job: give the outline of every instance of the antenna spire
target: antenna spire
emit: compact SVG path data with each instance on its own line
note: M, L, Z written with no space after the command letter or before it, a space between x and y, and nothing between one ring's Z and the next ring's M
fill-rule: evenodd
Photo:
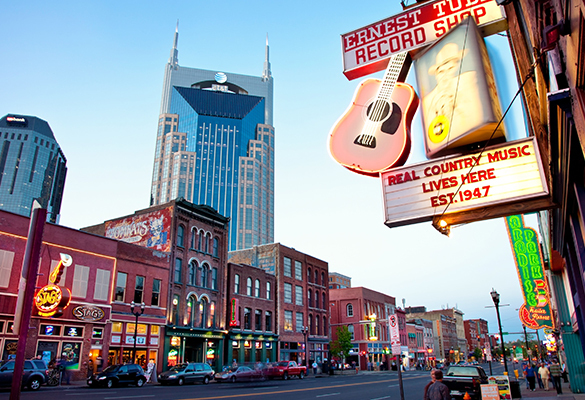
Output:
M269 60L269 51L268 36L268 32L266 35L266 45L265 54L264 69L262 77L263 80L267 80L271 78L271 66Z
M177 20L176 28L174 38L173 45L173 49L172 47L169 60L169 64L174 68L178 67L178 48L177 50L178 42L178 36L179 36L178 32L179 20Z

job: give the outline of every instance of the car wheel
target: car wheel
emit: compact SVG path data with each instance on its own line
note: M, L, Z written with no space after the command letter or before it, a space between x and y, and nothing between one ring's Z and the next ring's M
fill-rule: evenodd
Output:
M106 387L109 388L115 387L114 386L114 381L111 379L107 379L106 383Z
M182 377L178 379L178 385L181 386L184 384L184 380Z
M304 377L304 373L302 370L299 375L299 379L303 379Z
M145 379L141 378L139 378L136 382L136 386L139 387L145 386L144 385L145 383Z
M288 380L288 373L286 372L284 372L283 376L283 380Z
M40 379L35 377L30 380L28 386L30 390L39 390L42 384L41 380Z
M235 378L237 377L233 376L230 378L230 382L233 383L235 383L237 379Z
M208 384L210 380L209 376L205 376L203 380L203 384Z

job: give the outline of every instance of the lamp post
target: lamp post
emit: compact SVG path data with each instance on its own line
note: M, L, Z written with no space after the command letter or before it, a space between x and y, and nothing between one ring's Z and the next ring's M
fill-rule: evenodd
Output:
M134 364L136 363L136 355L137 335L137 330L138 320L139 316L143 314L145 309L145 304L143 301L140 305L140 308L137 308L137 306L133 300L131 303L131 310L132 314L134 314L136 318L135 321L135 327L133 349L133 355L132 359Z
M503 356L505 373L508 375L508 370L506 357L505 352L504 340L503 335L501 323L500 313L499 311L500 297L499 293L492 288L491 295L494 305L496 309L497 316L500 335L501 344Z
M305 353L304 356L305 360L305 364L307 367L307 371L309 368L307 354L307 335L309 331L309 327L308 326L304 326L302 327L301 328L301 333L303 334L304 338Z

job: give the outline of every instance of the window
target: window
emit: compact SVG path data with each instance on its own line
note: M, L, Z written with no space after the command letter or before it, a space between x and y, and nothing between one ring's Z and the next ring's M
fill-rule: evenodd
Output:
M191 261L189 264L188 271L188 282L186 282L190 285L196 285L196 263L195 261Z
M319 292L317 291L315 291L315 308L319 308Z
M209 245L210 235L206 235L204 239L204 247L205 247L204 251L205 253L209 253Z
M203 231L199 231L198 234L198 241L197 250L201 251L202 247L203 235Z
M292 303L292 285L288 283L284 283L284 302L287 303Z
M284 257L284 276L288 277L292 277L291 263L291 259L286 257Z
M197 306L196 308L197 303L196 299L194 296L190 296L187 300L187 307L186 312L187 316L188 326L195 327L196 325L196 318L198 313Z
M271 298L271 284L272 283L268 282L266 284L266 297L269 301Z
M311 297L312 291L310 289L307 291L308 295L307 297L308 301L308 306L311 307L312 307Z
M245 308L244 311L244 329L251 329L251 309L249 308Z
M236 274L234 277L234 293L239 294L240 284L240 275Z
M180 324L179 323L179 307L180 299L179 295L175 294L174 296L173 294L172 316L172 323L176 325Z
M110 271L101 269L96 269L96 277L94 293L94 300L108 300L108 295L110 280Z
M260 281L261 280L257 279L255 281L255 289L254 287L255 294L254 292L255 297L260 297Z
M348 331L350 332L351 336L351 340L354 340L354 326L350 324L349 326L348 324Z
M311 280L311 268L307 268L307 282L309 282L310 284Z
M72 289L72 296L85 298L87 294L87 290L89 274L89 267L80 265L75 265L74 278Z
M249 277L247 279L247 289L246 293L248 296L252 296L252 279L253 278Z
M265 330L269 332L273 331L272 330L272 313L268 311L266 311L265 314Z
M321 302L322 309L326 309L326 293L324 292L322 292L322 304Z
M298 261L295 261L295 279L303 281L302 268L302 263Z
M176 258L175 263L174 277L174 281L177 283L181 283L182 269L182 259Z
M199 326L203 328L206 327L206 323L208 318L208 308L209 308L207 299L203 297L200 299L199 306L200 318L201 318Z
M325 275L323 271L321 274L321 286L325 286Z
M202 271L202 287L207 288L208 288L209 282L209 267L208 265L204 265Z
M219 257L219 239L217 238L213 238L213 257Z
M301 332L302 328L303 328L304 322L303 313L301 312L296 312L296 332Z
M315 335L320 335L319 324L319 316L316 316L315 321Z
M255 310L255 330L257 331L261 331L262 329L261 324L262 316L262 312L259 310Z
M137 305L138 304L142 303L143 299L144 284L144 280L145 278L141 276L136 276L135 286L134 301Z
M315 268L314 275L314 283L317 284L319 283L318 278L318 272Z
M184 247L184 226L180 224L177 230L177 246Z
M293 330L292 321L292 311L289 311L285 310L284 313L284 330L287 331L291 331Z
M324 337L325 336L327 335L327 317L325 316L323 316L323 321L322 328Z
M197 235L197 231L194 229L192 229L191 234L190 248L193 249L195 249L195 240Z
M124 301L124 297L127 278L127 274L126 273L118 272L117 274L116 289L115 297L115 301L119 301L122 302Z
M160 301L161 280L157 279L153 279L152 296L151 301L151 305L154 306L158 306L160 305L159 301Z
M304 287L296 285L298 286L295 286L295 304L298 305L303 305L303 297L304 299L303 292L303 288Z
M218 272L217 268L213 268L212 271L212 282L211 289L216 290L217 290L217 282Z
M10 251L0 250L0 287L4 288L8 288L13 264L14 255L15 253Z

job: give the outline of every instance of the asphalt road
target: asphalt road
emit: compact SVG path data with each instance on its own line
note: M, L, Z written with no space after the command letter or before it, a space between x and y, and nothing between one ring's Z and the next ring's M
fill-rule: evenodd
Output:
M278 380L244 383L216 383L179 386L147 385L143 388L131 387L123 387L110 389L79 386L67 386L51 388L43 387L38 392L22 391L21 398L25 400L126 400L130 399L193 400L232 399L286 400L315 399L340 400L344 399L357 400L365 400L400 399L399 385L397 372L384 372L362 373L358 375L344 375L317 377L310 376L301 381L297 378L286 381ZM424 386L430 379L429 371L405 371L403 375L404 400L418 400L422 398ZM0 400L9 399L9 389L0 391ZM494 365L494 373L501 373L502 365ZM487 365L486 372L490 373Z

